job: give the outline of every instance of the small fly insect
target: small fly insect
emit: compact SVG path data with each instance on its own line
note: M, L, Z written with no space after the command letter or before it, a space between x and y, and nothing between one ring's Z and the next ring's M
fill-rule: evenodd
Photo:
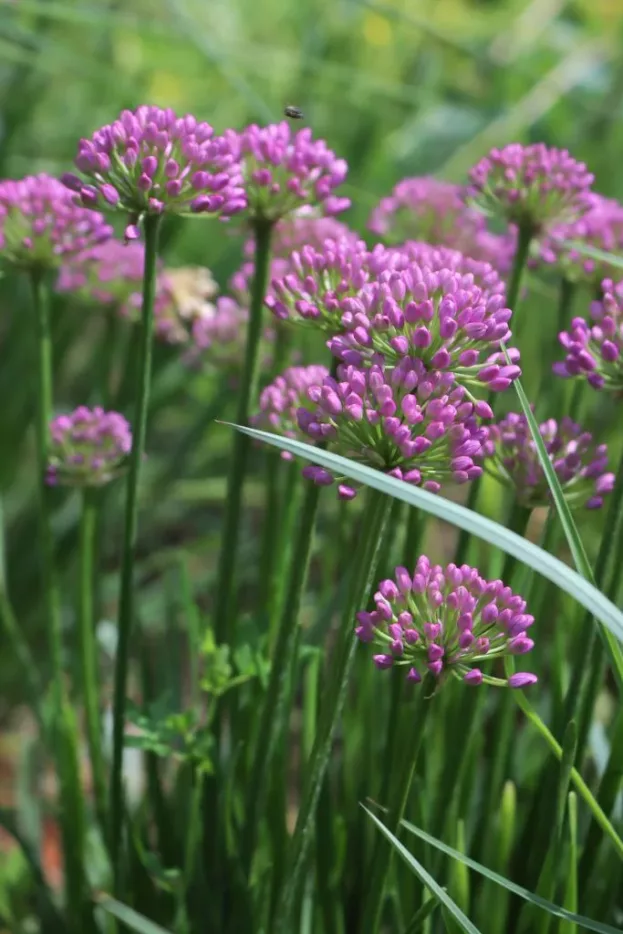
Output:
M295 120L303 119L303 113L301 109L295 106L291 105L287 105L284 110L285 116L291 119L297 119Z

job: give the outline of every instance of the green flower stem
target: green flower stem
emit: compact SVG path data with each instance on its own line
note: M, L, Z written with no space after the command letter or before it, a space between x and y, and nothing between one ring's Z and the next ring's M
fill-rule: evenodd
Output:
M198 769L193 769L191 774L192 788L184 848L184 855L183 870L179 882L179 888L177 892L177 904L176 917L173 927L178 934L189 934L192 928L187 909L186 899L193 880L199 847L201 824L200 820L201 804L203 792L203 773Z
M556 415L565 414L563 410L566 391L565 381L559 378L551 380L551 361L559 359L561 348L558 337L560 332L567 329L570 323L573 304L577 290L576 284L563 277L560 283L557 322L551 352L545 363L546 388L545 393L549 398L547 407L549 411L553 410Z
M402 820L412 783L419 752L424 738L426 717L432 700L430 694L434 687L434 679L429 675L425 678L424 683L416 687L405 682L403 673L394 671L393 675L401 680L402 694L398 708L395 712L397 722L393 731L393 748L387 752L386 768L391 774L390 783L390 795L386 825L393 835L397 835ZM366 887L368 895L362 914L362 929L369 934L377 934L380 928L384 899L385 888L391 865L393 849L387 840L376 844L372 865L367 875Z
M300 492L299 488L300 474L300 464L294 461L287 463L283 494L284 509L281 518L277 545L278 553L274 565L268 596L269 643L271 647L275 644L285 592L287 581L287 575L284 571L288 564L294 538L294 527L300 512Z
M228 479L223 530L217 575L218 586L213 616L216 643L233 642L234 622L232 614L234 574L238 540L243 487L251 441L243 432L234 432L233 449ZM251 289L250 313L247 332L244 367L242 371L236 415L236 424L247 426L250 410L255 400L259 375L259 355L262 330L263 307L270 264L270 248L272 232L272 223L264 221L256 221L254 227L255 250L254 273Z
M305 864L312 833L316 808L331 751L333 736L344 705L349 676L353 665L357 640L353 634L353 623L357 610L367 602L371 586L374 581L384 542L387 519L391 502L378 492L370 490L368 494L368 507L362 516L363 526L353 558L355 573L344 612L339 640L328 677L327 700L321 712L313 749L306 771L306 780L296 824L289 848L287 860L288 871L276 910L275 934L289 934L294 900Z
M102 747L101 719L98 683L97 651L93 600L94 590L94 559L98 521L97 490L85 488L82 495L82 508L79 537L80 568L79 579L79 601L78 612L81 668L83 696L86 718L86 727L94 794L95 810L105 841L108 837L106 771Z
M577 769L571 768L571 780L577 791L588 807L595 821L612 843L619 858L623 861L623 841L618 834L580 774ZM530 704L522 690L512 690L511 694L517 704L527 718L536 728L558 760L562 762L562 748L553 735ZM514 672L514 663L512 657L506 657L505 662L508 677Z
M151 376L153 333L153 310L156 286L156 272L160 223L160 215L147 215L144 222L145 246L139 359L136 380L135 413L132 427L133 441L127 483L118 619L118 640L115 664L113 716L113 747L110 797L110 850L115 879L115 892L118 893L121 879L121 863L120 854L124 813L122 774L127 679L128 675L130 640L134 615L134 569L138 532L138 494L140 474L144 452Z
M258 815L261 814L269 778L271 762L282 727L284 716L284 708L289 686L289 675L292 667L297 644L297 635L301 600L306 584L308 568L313 546L313 533L318 507L320 487L309 481L301 511L301 518L292 559L289 569L287 594L272 655L270 680L262 709L254 760L250 778L246 820L247 836L245 849L247 869L250 865L257 832Z
M522 282L525 271L531 243L535 232L531 225L524 225L519 226L518 231L517 244L510 276L506 295L507 307L511 308L516 316Z

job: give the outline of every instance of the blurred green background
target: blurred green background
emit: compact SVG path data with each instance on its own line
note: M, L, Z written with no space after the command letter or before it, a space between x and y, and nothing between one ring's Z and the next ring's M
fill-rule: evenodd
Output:
M568 148L592 167L601 193L623 198L623 0L392 0L127 0L123 2L0 0L0 176L16 177L41 171L57 174L70 170L78 139L115 118L120 109L146 103L168 106L209 121L217 129L281 120L285 103L301 106L308 125L351 165L346 192L354 203L344 220L363 233L371 208L402 176L432 173L461 183L471 165L494 145L536 140ZM159 625L168 614L167 575L179 544L197 553L199 599L209 593L217 551L229 434L219 427L204 438L197 426L225 410L209 411L208 400L220 386L194 381L179 363L179 351L159 347L156 364L163 405L151 423L141 539L141 616ZM18 616L37 647L36 556L33 552L34 516L29 508L34 492L28 421L32 404L30 301L22 283L9 276L0 281L0 492L4 502L9 585ZM89 401L102 323L96 316L80 318L57 302L56 335L57 370L56 403L61 407ZM170 264L208 264L222 287L241 261L241 241L229 227L215 223L169 222L164 231L165 260ZM529 302L539 306L538 328L529 329L521 348L528 390L554 333L556 295L553 282L531 286ZM71 598L78 500L59 494L57 528L66 592ZM102 597L113 619L118 549L118 511L111 507L103 557ZM0 661L0 687L9 711L20 689L11 666ZM258 524L261 470L247 492L246 522ZM588 426L602 436L612 423L612 406L599 402ZM174 483L165 495L148 481L161 471ZM594 521L582 523L589 540L599 535ZM241 565L249 565L249 536ZM66 606L68 630L72 625L71 608ZM114 508L119 488L109 498Z

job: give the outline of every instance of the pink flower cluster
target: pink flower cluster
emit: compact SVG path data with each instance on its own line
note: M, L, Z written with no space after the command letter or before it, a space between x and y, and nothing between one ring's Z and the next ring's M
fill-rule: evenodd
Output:
M556 374L565 378L584 378L593 388L617 394L623 393L623 281L616 284L611 280L605 280L602 284L603 298L590 304L590 321L578 316L572 320L570 330L559 333L559 340L566 353L564 361L554 363L553 370Z
M131 452L132 438L130 425L122 415L116 412L106 412L100 406L93 409L81 406L70 414L57 416L50 424L50 443L49 460L46 480L49 485L101 486L109 482L117 476L126 457Z

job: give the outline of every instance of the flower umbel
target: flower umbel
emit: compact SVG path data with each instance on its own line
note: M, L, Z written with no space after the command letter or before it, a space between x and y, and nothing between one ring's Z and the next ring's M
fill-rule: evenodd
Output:
M337 158L322 139L314 140L310 129L306 127L294 133L287 121L262 127L250 125L240 133L230 129L225 135L228 146L241 163L248 206L248 215L252 222L262 221L273 223L305 206L321 205L324 214L333 215L345 210L351 205L348 199L336 196L332 193L347 177L347 164L345 160Z
M464 483L480 475L483 469L475 462L481 456L486 430L479 425L474 404L466 399L465 389L457 387L451 374L428 373L422 363L404 361L389 373L376 364L365 371L353 366L340 366L337 379L326 377L321 384L308 388L307 396L315 406L298 408L297 419L300 430L315 441L328 443L333 451L433 492L438 492L444 482ZM320 484L332 484L336 478L322 467L308 466L303 469L304 475ZM341 483L338 492L341 498L352 499L357 491L351 486Z
M573 222L591 207L592 197L589 193L594 178L583 163L577 162L567 151L548 147L541 143L524 146L515 142L501 149L494 149L469 171L470 185L467 191L468 200L486 213L498 216L536 233L548 225Z
M125 232L129 239L137 238L136 220L144 214L160 214L165 211L180 214L209 214L227 217L244 209L246 201L239 164L229 142L223 137L215 137L212 127L190 115L177 117L173 110L143 105L135 111L124 110L116 121L97 130L90 139L80 140L75 165L87 181L68 173L62 180L72 190L78 192L81 201L86 207L106 206L127 212L133 219Z
M426 556L418 558L413 574L404 567L396 568L394 578L382 581L374 598L376 606L374 612L358 612L355 632L360 640L379 649L373 660L378 669L403 667L408 681L417 683L428 670L440 681L451 675L471 685L487 683L499 686L523 687L538 681L534 674L522 672L503 679L484 674L478 665L509 655L522 655L532 650L533 642L525 633L535 619L526 613L526 602L500 580L485 581L476 569L465 565L432 565Z
M76 205L73 196L61 182L45 174L0 182L0 251L4 260L22 267L45 269L55 269L77 254L107 240L112 236L113 231L101 214Z
M299 251L307 245L319 251L327 240L337 240L346 239L355 242L359 239L357 234L349 229L347 225L330 216L319 214L318 209L304 207L275 223L271 245L271 253L274 258L289 259L294 251ZM255 244L251 238L245 243L244 252L246 257L252 258L254 254Z
M570 245L569 240L606 252L623 256L623 206L617 201L594 195L594 204L584 216L570 224L559 225L550 229L539 245L539 257L541 262L551 265L555 265L563 277L569 281L598 286L603 280L620 274L617 268L606 261L587 256L575 247Z
M116 412L107 412L99 407L92 409L81 406L71 414L58 416L50 424L50 442L49 461L46 482L51 485L101 486L109 482L119 474L122 465L132 446L132 437L130 425L122 415Z
M427 241L431 244L440 244L463 250L485 226L484 217L476 210L466 205L463 195L463 190L460 186L430 177L424 176L403 179L396 185L390 196L382 199L372 213L368 223L369 229L389 242L399 244L409 240Z
M352 314L341 318L346 333L330 338L328 345L334 355L345 362L358 366L367 362L380 363L386 368L394 366L401 360L420 360L428 370L452 373L458 383L471 388L486 387L492 391L504 391L520 374L518 351L513 349L509 365L498 348L512 336L508 325L513 312L505 306L504 293L489 294L475 285L471 275L464 276L446 269L435 272L412 261L404 271L381 273L376 281L360 292L357 302L352 302Z
M144 246L136 242L126 244L119 240L112 238L105 242L81 253L73 257L61 267L56 285L56 290L63 293L71 293L85 303L95 302L106 305L123 306L141 286L144 266Z
M237 366L242 360L244 336L248 318L248 310L230 297L222 296L215 302L213 314L196 318L192 326L192 344L185 361L192 366L206 364L213 368Z
M260 411L251 418L251 424L258 428L279 433L291 438L301 438L301 433L298 422L298 413L301 408L314 409L314 404L309 400L308 391L312 386L320 386L329 375L328 369L321 365L289 367L261 392L259 400ZM282 450L281 457L291 461L292 455Z
M540 424L539 430L567 501L571 507L600 508L603 503L603 496L613 489L615 476L607 471L608 458L606 444L595 445L590 434L568 418L563 418L559 424L552 418ZM484 462L485 469L500 480L514 487L520 504L528 508L551 505L551 495L526 418L523 414L511 413L498 423L488 427L488 438L484 446L487 458Z
M584 378L593 388L618 394L623 392L623 281L616 284L610 279L602 282L603 300L591 303L590 310L591 322L579 317L572 319L570 330L559 333L559 340L566 352L565 361L553 364L553 372L565 378Z

